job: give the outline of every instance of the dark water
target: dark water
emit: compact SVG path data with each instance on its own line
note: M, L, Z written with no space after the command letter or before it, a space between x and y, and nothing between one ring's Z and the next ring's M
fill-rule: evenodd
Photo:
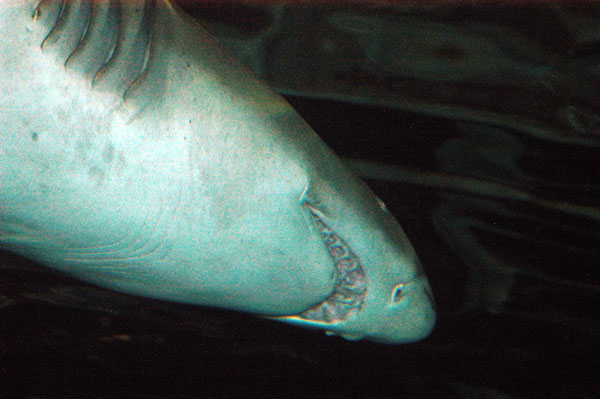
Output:
M275 25L276 14L254 9L257 15L266 15L258 31L251 30L252 20L225 37L234 47L254 34L263 38L272 26L278 40L268 39L261 73L289 95L289 100L323 138L379 195L407 232L430 278L439 311L438 325L430 338L414 345L391 346L326 337L322 332L300 329L238 313L173 304L132 297L90 286L6 253L0 254L0 397L238 397L242 395L267 397L472 398L600 398L600 138L598 81L600 53L593 39L600 28L597 12L557 9L519 10L520 23L492 10L412 11L386 23L386 34L356 28L359 21L382 22L370 9L365 18L358 9L332 15L332 11L287 11L287 24ZM410 65L369 50L373 43L390 46L389 37L412 31L433 38L441 29L452 42L418 65L415 50ZM289 44L318 28L335 40L326 45L335 53L330 59L314 56L312 64L323 68L298 76L299 67L280 72L291 56L275 56L284 48L302 65L302 47ZM447 64L462 54L468 61L460 76L456 64ZM486 38L489 51L485 54L475 39ZM339 22L336 29L323 27L332 19ZM295 35L286 35L286 26L296 27Z

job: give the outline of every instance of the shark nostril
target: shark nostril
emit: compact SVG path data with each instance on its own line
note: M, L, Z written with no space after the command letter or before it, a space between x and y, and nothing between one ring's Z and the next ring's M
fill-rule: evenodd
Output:
M391 299L393 303L397 303L401 301L404 295L404 284L402 283L395 286L392 292L392 296Z

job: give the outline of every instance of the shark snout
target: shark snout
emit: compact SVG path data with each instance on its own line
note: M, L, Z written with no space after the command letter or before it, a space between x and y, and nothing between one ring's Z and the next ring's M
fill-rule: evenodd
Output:
M435 325L436 319L435 303L430 285L424 273L419 273L417 276L408 282L398 284L392 289L386 311L389 317L395 321L395 333L387 337L382 337L382 341L409 342L413 342L421 340L429 336Z

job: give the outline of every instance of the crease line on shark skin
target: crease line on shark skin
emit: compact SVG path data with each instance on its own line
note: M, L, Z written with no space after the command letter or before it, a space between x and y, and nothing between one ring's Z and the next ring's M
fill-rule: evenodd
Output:
M85 262L108 261L117 260L140 259L150 256L158 251L161 247L161 242L159 241L149 250L146 249L153 240L156 235L161 219L166 217L163 212L164 206L163 200L161 198L158 216L152 214L152 217L156 217L157 221L152 228L152 231L145 243L134 249L134 255L127 257L106 258L105 256L109 254L114 254L129 250L136 243L140 242L140 238L143 234L144 227L149 224L147 221L151 216L147 215L143 226L140 227L140 231L130 245L123 248L105 252L79 251L69 251L69 253L75 252L82 255L91 254L96 255L96 257L92 259L66 258L68 260L76 260ZM164 258L169 252L169 247L168 246L164 248L166 252L160 257L157 259ZM123 240L118 241L122 242Z
M159 249L162 248L160 244L155 244L152 249L142 254L135 256L122 257L108 258L104 258L100 257L95 259L88 259L74 258L64 257L65 261L75 261L83 263L87 262L90 263L94 263L100 261L104 262L117 261L124 261L141 259L149 257L159 252ZM169 252L167 247L162 255L154 259L161 259L165 257Z
M90 251L93 249L99 249L117 246L122 242L126 240L128 234L124 234L122 238L119 240L110 244L102 245L98 246L80 247L73 248L68 251L72 253L91 254L96 252ZM143 223L138 230L138 231L131 243L132 245L140 241L142 235L143 235L145 226L149 225L148 221L152 215L146 215ZM121 249L114 249L109 251L101 252L100 253L108 254L123 251L122 247ZM156 223L150 236L153 236L157 228L158 223ZM160 220L162 212L162 202L161 205L158 218ZM143 246L139 248L143 248ZM140 249L138 248L136 251Z

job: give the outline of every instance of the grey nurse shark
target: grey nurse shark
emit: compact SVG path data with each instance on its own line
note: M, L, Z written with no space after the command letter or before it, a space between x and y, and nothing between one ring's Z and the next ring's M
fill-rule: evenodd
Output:
M364 338L385 343L413 342L428 336L436 321L429 285L413 248L400 226L364 183L351 174L286 101L269 88L169 0L0 0L0 247L92 283L120 292L178 302L235 309L303 326L319 328L350 339Z

